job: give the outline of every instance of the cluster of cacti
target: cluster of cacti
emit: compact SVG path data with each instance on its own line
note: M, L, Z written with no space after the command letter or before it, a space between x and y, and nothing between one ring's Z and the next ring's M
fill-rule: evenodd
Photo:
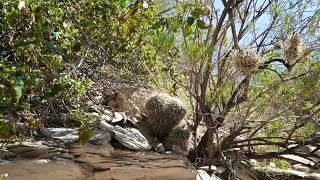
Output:
M258 69L260 62L261 57L260 56L249 51L245 49L243 50L233 50L231 53L230 58L234 65L237 71L239 71L242 75L246 76L250 76L251 75Z
M167 136L169 132L168 131L178 124L179 124L186 114L186 110L182 102L178 99L162 93L159 93L159 94L152 96L147 100L146 105L147 121L150 127L151 131L153 135L161 140L162 139Z
M164 148L167 149L171 150L174 145L176 145L180 147L182 151L182 153L186 155L192 148L193 140L193 136L192 132L189 128L185 123L180 123L180 124L174 127L169 134L165 139L163 142Z
M172 145L178 145L186 153L189 149L190 139L192 136L191 130L178 124L183 124L183 119L186 114L186 109L182 101L177 98L168 95L163 93L158 94L154 95L149 98L146 103L146 112L147 116L146 121L152 135L159 139L165 146L166 150L171 150Z

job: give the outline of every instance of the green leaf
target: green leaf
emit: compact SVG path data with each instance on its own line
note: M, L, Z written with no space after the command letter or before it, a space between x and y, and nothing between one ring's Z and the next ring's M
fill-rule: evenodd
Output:
M128 44L122 44L119 49L119 51L123 52L127 51L127 48Z
M22 93L24 85L24 84L23 80L19 77L17 78L13 78L14 82L14 85L13 90L14 88L16 102L18 102L21 97L22 97Z
M13 127L11 123L9 122L7 122L0 120L0 138L3 139L9 138L13 136L14 134Z
M199 17L201 13L200 9L195 9L195 10L191 12L191 15L196 18L200 18Z
M199 27L201 29L206 29L209 27L207 26L206 26L204 21L200 20L197 20L197 27Z
M80 134L79 136L80 140L80 144L83 145L87 144L89 140L93 133L93 130L91 129L89 129L83 126L81 126L80 129Z
M74 44L72 48L73 51L78 52L81 48L81 44L82 43L78 42Z
M194 17L190 16L187 18L187 22L189 26L190 24L190 26L194 23L195 19Z
M187 25L184 30L185 36L187 36L191 34L192 32L192 27L189 25Z

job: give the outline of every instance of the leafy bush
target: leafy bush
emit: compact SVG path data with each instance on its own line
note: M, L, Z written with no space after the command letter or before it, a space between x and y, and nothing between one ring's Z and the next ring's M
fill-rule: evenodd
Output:
M42 0L8 1L0 0L0 17L0 118L6 119L5 123L9 120L13 128L23 118L21 114L29 113L33 116L29 118L43 121L40 110L53 99L70 101L69 105L80 103L80 97L84 95L91 86L91 73L96 73L98 69L106 65L110 65L117 69L121 69L136 75L144 75L149 74L147 68L155 65L154 54L150 54L151 46L147 46L144 40L157 27L158 17L151 2L146 8L143 1L115 1L94 0L68 1ZM2 133L6 135L10 134L8 128L1 128ZM33 127L31 121L26 125Z

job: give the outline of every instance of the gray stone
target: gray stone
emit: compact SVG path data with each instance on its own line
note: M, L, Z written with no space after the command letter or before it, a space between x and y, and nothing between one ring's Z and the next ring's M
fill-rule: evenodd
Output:
M99 125L102 130L106 131L111 133L113 138L120 142L121 144L130 149L135 150L149 150L152 148L147 140L137 129L133 128L123 128L119 126L114 126L102 121L101 121Z
M315 164L313 161L306 159L302 157L295 155L287 154L285 155L279 155L282 156L284 158L298 162L304 164L308 164L312 166Z
M302 165L303 164L294 164L293 166L292 164L292 169L295 170L303 172L309 173L310 169L310 168L307 167Z
M217 167L213 165L209 166L203 166L198 168L201 170L203 170L207 172L210 171L216 171L217 169Z
M8 159L16 157L16 154L6 150L0 150L0 159Z
M216 166L216 171L215 172L220 174L224 173L227 169L225 166Z
M215 175L210 176L206 171L202 170L197 170L196 180L221 180L220 178Z
M127 119L125 114L121 112L114 112L114 117L112 118L110 123L113 124L118 123L122 121L126 121L126 119Z
M40 130L42 134L48 137L61 140L65 142L72 143L78 141L79 137L79 131L77 129L65 128L43 128Z
M45 145L44 146L42 141L37 141L39 142L26 142L11 144L7 145L7 147L6 147L9 152L13 153L18 156L25 157L30 157L28 158L35 157L39 157L37 156L48 154L50 151L49 147Z
M99 145L104 144L108 144L111 140L111 133L109 132L103 131L96 128L93 131L93 135L91 137L89 141L90 143Z

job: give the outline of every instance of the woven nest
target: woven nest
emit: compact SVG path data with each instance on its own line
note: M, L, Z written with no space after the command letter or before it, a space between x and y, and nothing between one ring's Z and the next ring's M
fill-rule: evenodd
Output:
M239 71L242 75L246 76L250 76L258 69L260 60L261 58L260 56L251 52L247 50L235 50L231 52L231 54L230 59L232 60L237 71Z
M300 39L295 33L293 36L292 34L287 43L287 44L284 49L284 57L288 64L292 65L293 64L304 54L304 49L300 41Z

